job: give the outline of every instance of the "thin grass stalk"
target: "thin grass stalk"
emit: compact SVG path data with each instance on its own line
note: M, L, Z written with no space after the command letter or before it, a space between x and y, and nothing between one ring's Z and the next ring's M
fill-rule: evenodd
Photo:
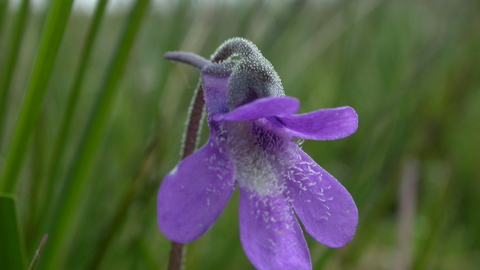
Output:
M39 246L36 251L28 270L34 270L39 260L45 246L48 239L48 234L45 234L42 238L41 242L40 242Z
M150 0L137 0L132 8L117 47L115 55L111 63L95 105L92 112L77 153L71 167L66 184L61 196L59 205L61 205L56 214L51 227L51 243L45 252L45 269L59 269L66 258L64 251L72 235L70 230L71 224L75 222L76 213L78 213L79 203L88 183L90 171L95 159L106 125L106 121L110 113L114 98L115 98L119 83L124 71L128 56L145 14L150 3Z
M144 187L144 181L154 162L153 161L157 149L158 139L155 139L147 148L143 157L143 159L127 191L124 195L112 218L107 226L106 225L98 244L94 248L94 257L86 269L94 270L100 268L103 259L110 246L111 242L120 230L125 221L130 207L137 197L141 188Z
M48 181L45 207L43 209L43 216L47 216L47 213L53 209L54 196L56 188L59 184L58 180L61 162L63 156L71 134L71 126L75 111L77 107L81 88L82 88L88 64L90 61L93 47L98 36L101 22L104 16L108 0L101 0L97 2L91 24L86 37L84 46L80 55L80 60L72 86L63 115L63 118L57 136L49 164L49 167L47 173L47 181Z
M12 193L15 188L19 174L23 164L29 144L29 140L40 112L42 101L48 85L66 26L71 10L73 0L55 0L50 10L38 53L29 82L18 120L16 124L11 143L4 166L4 170L2 176L0 184L0 192Z
M17 16L12 34L10 47L7 56L6 65L3 78L0 81L2 83L0 87L0 144L3 140L5 135L5 123L9 97L13 75L17 65L19 57L19 51L22 46L22 42L28 19L28 15L30 4L30 0L23 0L22 2ZM1 17L0 20L4 20Z
M445 238L444 234L451 233L452 219L454 223L459 221L454 218L454 211L456 212L460 208L453 198L454 194L452 191L458 183L457 179L453 178L451 170L448 165L445 165L443 173L443 179L435 179L436 181L441 180L441 184L436 188L435 193L430 199L430 203L425 211L425 215L432 224L436 224L436 226L431 226L431 229L424 234L425 240L418 243L415 247L414 255L412 253L411 269L430 269L434 266L438 265L438 261L434 259L439 255L436 246L441 245L445 245Z
M27 200L28 204L28 214L26 217L25 242L27 247L33 247L42 233L39 233L39 227L38 225L43 216L41 214L42 208L39 202L43 200L42 186L45 182L45 164L46 149L45 144L48 126L46 122L45 110L43 110L38 120L34 131L36 135L32 138L31 153L31 160L34 161L27 167L30 172L30 179L29 179Z
M415 214L417 206L417 197L419 166L417 159L414 157L404 161L402 172L402 176L400 180L400 184L398 200L399 209L398 212L398 243L397 260L395 266L395 270L406 270L411 269L412 263L412 233L414 228Z

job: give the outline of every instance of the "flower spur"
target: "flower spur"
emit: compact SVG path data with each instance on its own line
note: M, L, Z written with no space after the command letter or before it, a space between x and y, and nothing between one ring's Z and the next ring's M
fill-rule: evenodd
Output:
M354 109L347 107L320 110L305 114L295 115L299 108L298 99L285 96L280 80L273 67L261 54L254 44L242 38L233 38L222 44L209 61L193 54L178 52L167 53L166 58L191 64L200 69L210 135L208 142L199 150L179 163L164 179L158 195L158 224L168 239L180 243L192 242L210 229L223 210L237 185L240 192L239 216L240 220L240 237L246 255L257 269L268 270L312 269L309 252L302 230L294 213L303 224L306 231L320 243L334 248L343 246L353 238L358 221L358 212L352 197L338 181L315 162L294 142L293 138L320 140L333 140L346 137L357 131L358 117Z

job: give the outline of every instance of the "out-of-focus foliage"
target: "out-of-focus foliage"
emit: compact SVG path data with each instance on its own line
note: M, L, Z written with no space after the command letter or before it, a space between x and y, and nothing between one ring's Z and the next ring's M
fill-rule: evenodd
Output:
M27 260L31 260L44 233L50 236L37 269L166 269L170 243L156 226L156 194L163 177L178 162L181 137L191 96L200 75L193 68L164 61L161 55L170 50L190 51L208 57L226 39L239 35L253 41L276 68L287 94L301 99L303 112L329 107L350 106L356 109L360 120L358 132L340 141L320 142L306 141L302 146L317 162L339 179L355 198L360 212L360 223L354 240L342 249L328 249L307 236L315 269L405 269L401 265L411 265L411 269L476 269L480 263L480 78L480 3L473 0L447 0L260 1L159 1L137 0L105 12L90 13L72 9L63 37L59 23L48 29L54 7L68 13L68 1L55 0L40 10L25 0L14 9L9 1L0 0L0 148L0 192L9 191L5 183L12 183ZM237 199L236 193L217 223L208 233L187 247L186 269L253 269L243 252L238 234ZM35 83L35 75L40 83L46 83L45 93L37 92L33 104L39 109L27 119L18 116L33 109L26 108L25 97L42 86ZM59 38L59 50L50 47L40 50L48 33ZM399 205L412 195L413 218ZM38 67L41 57L53 64L52 74ZM12 145L22 130L29 131L16 149ZM18 166L18 176L5 179L6 171L15 171ZM414 184L402 194L400 187L405 181ZM412 256L400 255L409 249ZM203 142L209 133L204 128Z

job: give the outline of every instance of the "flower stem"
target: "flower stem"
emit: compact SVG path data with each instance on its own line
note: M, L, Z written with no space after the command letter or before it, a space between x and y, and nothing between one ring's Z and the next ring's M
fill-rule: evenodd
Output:
M200 82L197 87L193 96L191 105L189 113L189 116L182 145L183 145L181 155L183 159L194 153L195 149L196 149L199 135L204 113L204 105L203 90L202 85ZM177 243L172 241L168 269L171 270L178 270L182 269L184 259L183 258L185 253L184 248L184 244Z
M199 83L196 89L192 98L187 125L183 139L182 146L181 158L182 160L194 153L194 152L197 147L198 143L198 139L201 129L202 122L204 114L204 108L205 102L203 96L203 88L201 83Z
M178 243L172 241L169 261L168 270L178 270L182 269L183 264L184 250L184 244Z
M204 114L204 109L205 103L203 95L203 88L200 80L192 98L187 124L184 135L182 144L181 157L182 160L194 153L197 147L200 130ZM184 52L168 52L163 56L167 60L181 62L195 67L201 71L206 65L210 64L210 61L202 57L192 53ZM173 242L172 240L168 268L168 270L178 270L182 269L185 253L184 244ZM217 51L212 58L212 62L220 62L230 57L233 52L229 43L222 47L223 49ZM239 38L236 43L240 43L244 47L248 47L249 43L243 44L245 41Z

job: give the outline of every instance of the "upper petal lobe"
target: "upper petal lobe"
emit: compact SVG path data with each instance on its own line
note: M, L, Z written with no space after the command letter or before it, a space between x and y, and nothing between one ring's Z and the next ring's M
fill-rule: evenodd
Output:
M358 116L353 108L349 107L339 107L341 108L328 109L324 109L304 114L297 115L277 116L277 120L286 127L289 132L293 137L316 140L333 140L343 138L351 135L357 130L358 124Z
M358 211L352 197L348 192L336 179L323 169L304 152L300 148L296 154L292 154L292 158L297 160L296 164L288 169L287 186L285 194L290 200L294 208L297 215L303 224L307 232L319 242L327 246L336 248L343 246L353 238L358 222Z
M302 231L294 215L290 205L286 202L284 196L281 194L277 196L261 196L245 188L240 187L240 207L239 211L240 219L240 231L241 241L245 252L250 260L257 269L262 270L307 270L312 268L308 248Z
M221 144L217 142L216 137L212 136L205 146L192 155L181 161L175 169L164 178L158 197L158 222L160 227L164 233L170 240L181 243L191 242L201 236L210 228L220 215L234 190L233 171L233 166L225 155L225 150Z
M273 97L260 98L253 101L249 103L243 105L237 108L225 115L221 115L217 116L215 120L219 121L222 120L236 121L253 120L262 118L266 117L275 116L289 115L294 113L298 111L299 107L299 102L296 98L281 96L271 96Z

